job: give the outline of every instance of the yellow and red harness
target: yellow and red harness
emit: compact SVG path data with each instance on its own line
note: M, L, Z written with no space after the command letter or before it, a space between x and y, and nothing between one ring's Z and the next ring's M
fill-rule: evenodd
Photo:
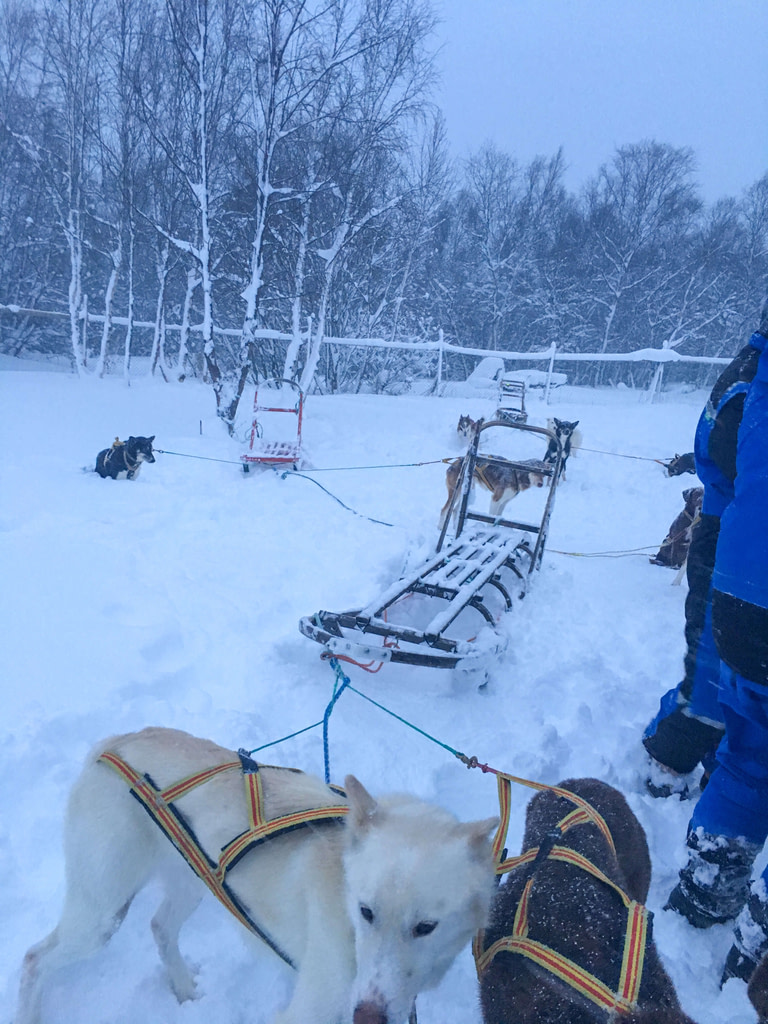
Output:
M106 751L97 759L114 770L128 785L131 792L198 876L221 902L243 925L260 938L289 965L295 967L293 961L251 916L246 908L233 892L225 879L229 870L252 849L268 840L302 828L324 824L340 824L348 812L346 803L294 812L268 820L265 815L261 768L270 767L253 761L246 751L238 751L238 760L215 766L186 777L161 790L147 773L141 774L115 753ZM230 771L242 771L244 779L249 820L249 827L223 847L217 861L213 860L202 847L190 826L175 804L181 797L219 775ZM329 786L333 792L343 796L343 790L335 786ZM282 768L288 772L296 769Z
M619 984L615 992L599 979L567 957L529 937L528 903L535 876L531 876L526 883L517 907L511 935L501 938L485 950L483 931L476 935L473 948L478 976L483 974L496 955L503 952L522 955L554 975L608 1013L627 1013L636 1005L641 984L649 921L649 913L645 907L632 899L615 883L590 861L570 848L553 844L533 848L516 857L504 859L503 849L509 823L511 781L520 782L533 788L550 790L574 803L577 808L559 821L555 830L561 835L574 825L593 824L599 828L614 853L615 848L611 834L604 819L586 800L567 790L534 783L497 772L501 821L494 840L493 849L498 876L523 865L536 863L546 858L574 865L592 875L615 891L628 911Z

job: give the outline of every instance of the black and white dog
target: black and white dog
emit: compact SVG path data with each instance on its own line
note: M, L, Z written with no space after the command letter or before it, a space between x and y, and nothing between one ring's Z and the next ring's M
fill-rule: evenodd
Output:
M572 453L581 446L582 437L581 432L577 429L579 421L566 421L555 418L549 418L547 424L547 428L554 432L561 444L563 449L562 468L562 476L565 480L565 470L568 459ZM553 464L556 460L557 452L557 444L551 439L544 458L545 462Z
M152 443L156 435L150 437L130 436L127 441L121 442L117 437L111 448L106 449L97 454L95 470L102 478L123 479L133 480L137 477L143 462L155 463Z

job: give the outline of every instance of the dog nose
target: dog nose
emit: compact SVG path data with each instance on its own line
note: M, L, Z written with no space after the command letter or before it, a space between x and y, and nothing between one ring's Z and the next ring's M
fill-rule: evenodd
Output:
M388 1018L385 1012L375 1004L371 1002L362 1002L355 1008L353 1018L353 1024L388 1024Z

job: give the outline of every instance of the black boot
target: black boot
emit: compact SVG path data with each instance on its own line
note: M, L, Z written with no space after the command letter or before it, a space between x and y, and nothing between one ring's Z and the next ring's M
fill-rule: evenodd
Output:
M763 895L764 887L762 882L754 883L747 903L741 910L734 929L734 941L727 957L721 982L721 986L731 978L739 978L745 982L749 981L757 965L768 951L768 903Z
M672 770L649 756L645 784L647 790L654 798L667 798L671 796L676 796L681 800L690 799L696 787L695 773L691 772L682 774Z
M746 900L752 864L762 846L743 839L711 835L699 829L688 834L687 841L690 851L688 864L681 870L678 884L671 892L665 909L672 909L686 918L694 927L705 928L732 920L739 912Z

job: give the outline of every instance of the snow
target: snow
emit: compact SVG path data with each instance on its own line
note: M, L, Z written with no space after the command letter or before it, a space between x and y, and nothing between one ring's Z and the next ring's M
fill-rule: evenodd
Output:
M0 508L2 668L4 701L0 745L0 796L2 1020L11 1018L23 952L56 925L65 876L59 835L67 792L88 749L103 737L153 724L183 728L233 748L255 748L320 721L335 681L317 646L298 632L298 618L321 609L359 607L433 547L445 491L443 458L461 452L454 428L459 414L490 415L494 398L311 396L305 404L304 453L319 484L263 469L244 475L237 464L246 438L230 439L215 416L212 391L197 383L95 381L59 373L0 371L0 436L5 500ZM585 447L571 461L556 500L545 561L527 597L503 619L508 650L483 691L450 672L388 664L377 676L349 667L354 686L441 742L508 772L548 783L592 774L622 789L647 831L653 860L654 935L686 1009L701 1024L754 1022L743 982L717 987L732 933L726 925L700 933L661 908L682 864L690 804L644 795L641 732L664 690L678 681L682 666L684 586L672 586L676 574L648 563L681 506L686 479L668 478L654 460L688 450L705 393L669 394L653 405L631 390L596 391L562 387L550 406L530 395L529 422L543 424L549 415L580 421ZM59 975L46 1000L46 1024L266 1022L286 997L288 980L213 899L208 897L181 934L184 953L200 966L200 1000L179 1006L165 984L147 925L156 892L139 896L123 927L104 951ZM410 791L448 807L464 820L494 814L497 790L492 778L462 766L444 748L347 690L330 719L330 766L334 781L353 771L373 792ZM479 1024L474 966L467 950L437 990L419 997L419 1024ZM204 459L159 454L134 483L106 480L82 471L114 437L155 433L158 448ZM259 756L323 774L322 736L316 727ZM510 851L518 850L529 789L514 791Z

